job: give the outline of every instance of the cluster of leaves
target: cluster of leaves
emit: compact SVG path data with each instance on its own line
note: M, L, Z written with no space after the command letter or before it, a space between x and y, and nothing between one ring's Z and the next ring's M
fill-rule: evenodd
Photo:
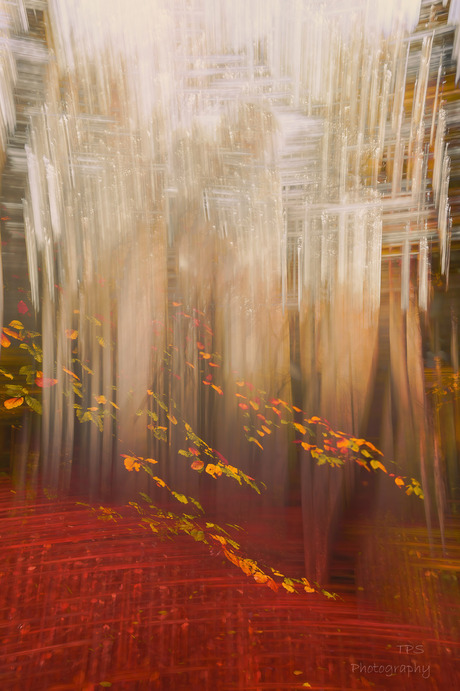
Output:
M58 380L49 380L43 377L43 372L38 369L43 359L40 343L40 334L26 329L20 320L12 320L7 327L2 327L1 338L2 348L10 348L14 342L20 349L30 353L33 363L21 366L17 372L12 372L5 368L0 368L0 373L6 381L4 385L5 395L3 406L9 410L21 407L23 404L39 414L42 412L41 400L35 396L41 388L55 384Z
M240 526L227 524L225 528L215 523L206 521L195 514L187 513L179 514L159 508L148 495L140 493L145 503L130 502L131 506L136 510L141 517L140 525L160 536L186 534L196 541L207 545L213 554L216 548L219 553L249 577L253 578L257 583L266 585L276 592L281 587L289 593L320 593L331 599L337 596L322 589L316 583L312 585L306 578L288 578L276 569L262 565L245 554L241 546L231 535L227 529L240 530ZM182 503L186 503L184 495L178 495L171 493ZM99 507L104 512L101 517L105 516L109 510ZM203 512L202 508L198 505L199 510ZM192 499L193 504L198 503Z

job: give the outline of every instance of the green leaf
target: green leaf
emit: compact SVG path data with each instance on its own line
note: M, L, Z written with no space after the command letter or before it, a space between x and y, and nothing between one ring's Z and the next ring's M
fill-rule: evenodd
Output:
M28 406L35 412L39 414L42 414L42 406L40 401L34 398L27 395L25 397L25 401Z
M146 494L142 492L140 492L140 496L147 502L151 504L153 503L153 500Z

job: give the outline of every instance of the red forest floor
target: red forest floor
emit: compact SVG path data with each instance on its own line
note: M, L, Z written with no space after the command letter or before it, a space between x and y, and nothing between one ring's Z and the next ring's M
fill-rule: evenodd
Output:
M458 633L455 629L459 602L424 586L419 609L428 616L415 616L410 594L400 612L377 603L376 599L344 588L335 602L318 595L300 595L273 591L244 575L218 554L185 536L162 542L139 526L136 516L128 513L116 523L99 521L95 513L71 500L19 500L5 481L0 488L0 530L2 550L0 561L0 689L8 691L89 691L105 688L136 690L256 691L311 688L324 690L371 689L460 689ZM284 563L298 561L302 540L292 534L283 545ZM260 523L258 539L269 542L272 531L269 520ZM416 548L423 562L423 543ZM430 574L426 564L420 564L424 574ZM424 577L427 584L434 582L434 577Z

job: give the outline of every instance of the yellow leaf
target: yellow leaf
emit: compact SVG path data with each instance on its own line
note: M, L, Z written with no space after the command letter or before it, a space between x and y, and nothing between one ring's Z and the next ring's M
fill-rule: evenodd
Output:
M16 398L11 398L4 401L4 407L8 409L12 409L21 406L24 401L24 397L14 397Z
M66 337L71 340L75 340L76 339L78 335L78 331L71 329L66 329L65 332Z
M235 382L237 386L242 387L246 384L245 383L244 381L237 381Z
M314 589L309 586L305 586L304 588L305 592L310 593L315 592Z
M9 324L10 327L21 330L22 329L24 329L24 327L22 323L18 320L12 320Z
M291 585L283 582L282 585L288 592L293 593L295 592L295 588Z
M145 462L147 462L153 464L159 463L157 461L151 458L146 458L145 460L144 458Z
M262 437L265 436L263 431L257 430L257 434Z
M255 410L259 410L259 406L256 402L251 400L249 403L250 403L251 407Z
M294 670L293 674L298 676L299 675L303 674L304 673L300 670Z
M211 358L211 354L202 352L201 355L203 359L209 359Z
M387 473L387 470L384 465L380 462L376 460L371 460L370 463L371 466L374 470L379 469L386 473Z
M301 446L306 450L315 449L316 447L315 445L311 445L306 442L301 442Z
M107 401L106 397L103 395L99 395L101 396L95 396L96 401L100 404L105 404Z
M363 455L367 458L372 458L372 456L369 452L364 449L361 450L362 455Z
M167 414L167 417L170 422L175 425L177 424L177 420L174 415L171 415Z
M264 430L267 434L271 434L271 430L267 427L268 426L262 425L262 430Z
M295 428L302 434L306 434L307 431L305 427L299 423L295 422L294 425Z
M216 390L219 395L223 395L223 391L221 387L213 384L211 385L214 390Z
M103 347L105 347L105 339L104 341L103 337L99 336L97 339L99 344Z
M98 407L92 407L88 408L88 410L94 412L94 411L98 411L99 410Z
M114 402L110 401L110 404L115 408L118 410L119 410L119 408Z

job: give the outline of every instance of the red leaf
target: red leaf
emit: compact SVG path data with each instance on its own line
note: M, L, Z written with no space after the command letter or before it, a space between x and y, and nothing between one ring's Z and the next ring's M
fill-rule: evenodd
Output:
M48 388L53 386L57 384L58 380L56 379L48 378L44 378L42 372L37 372L37 377L35 378L35 382L38 387L43 388Z
M23 302L25 301L20 300L17 305L18 312L21 314L26 314L29 310L29 309L25 303Z

